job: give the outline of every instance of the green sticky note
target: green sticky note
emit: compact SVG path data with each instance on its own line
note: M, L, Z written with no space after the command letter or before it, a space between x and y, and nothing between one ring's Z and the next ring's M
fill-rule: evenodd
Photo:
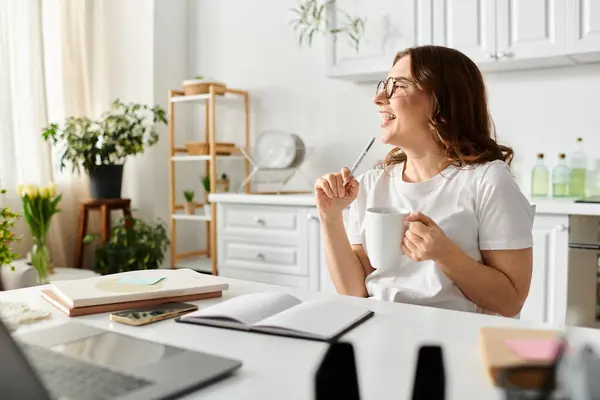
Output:
M121 284L140 285L153 285L159 282L165 278L163 277L143 277L129 276L131 277L126 277L119 280L115 283Z

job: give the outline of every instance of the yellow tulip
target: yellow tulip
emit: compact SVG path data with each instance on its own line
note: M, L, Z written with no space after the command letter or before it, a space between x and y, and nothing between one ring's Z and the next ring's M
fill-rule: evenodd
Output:
M19 185L18 184L17 190L17 194L19 197L23 197L24 193L25 185L21 185L23 184Z
M42 198L48 198L49 196L49 189L46 187L43 186L39 188L39 196Z
M25 189L24 190L24 194L28 196L31 199L33 199L37 197L39 193L38 188L34 185L26 185Z
M49 197L54 197L56 194L57 190L57 186L56 184L52 182L47 186L48 192Z

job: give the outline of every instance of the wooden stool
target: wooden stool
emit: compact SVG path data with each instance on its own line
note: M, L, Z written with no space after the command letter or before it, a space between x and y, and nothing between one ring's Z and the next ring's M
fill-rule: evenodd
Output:
M75 264L76 268L83 268L84 245L83 241L84 237L87 233L87 227L89 211L99 209L100 211L100 239L103 244L107 241L111 233L111 212L114 210L122 210L124 217L132 217L131 208L131 199L101 199L85 201L80 204L79 224L76 249Z

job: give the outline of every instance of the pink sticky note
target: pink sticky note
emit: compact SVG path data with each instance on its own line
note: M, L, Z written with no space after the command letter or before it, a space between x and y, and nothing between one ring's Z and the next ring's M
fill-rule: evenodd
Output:
M507 346L523 359L531 361L553 361L556 357L560 347L561 342L555 339L513 339L511 340L506 340L505 342Z

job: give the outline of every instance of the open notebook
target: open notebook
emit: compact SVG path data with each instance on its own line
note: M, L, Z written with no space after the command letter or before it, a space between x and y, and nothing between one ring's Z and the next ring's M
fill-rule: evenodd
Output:
M242 330L263 333L325 341L335 341L342 335L369 318L374 314L372 310L344 302L332 300L312 300L303 302L290 294L272 292L274 293L257 293L238 296L209 307L187 314L176 319L180 322Z

